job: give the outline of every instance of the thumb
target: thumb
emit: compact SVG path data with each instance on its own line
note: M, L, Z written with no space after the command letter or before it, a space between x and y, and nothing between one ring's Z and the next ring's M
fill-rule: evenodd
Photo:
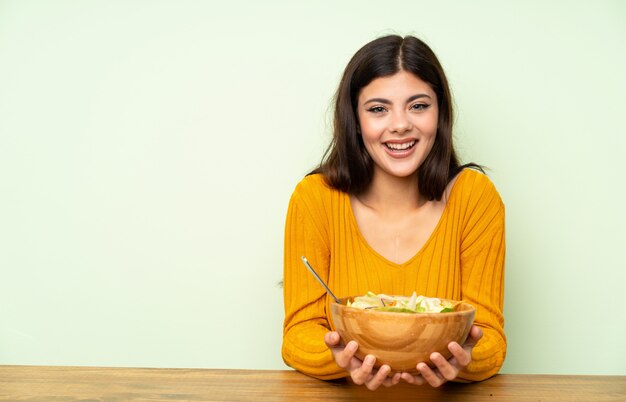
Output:
M327 345L327 346L332 347L337 346L340 342L340 337L338 333L334 331L330 331L325 334L324 339L324 340Z
M472 325L469 336L468 337L465 344L467 346L471 346L471 347L475 346L478 341L483 337L483 332L481 328L477 326L473 325Z

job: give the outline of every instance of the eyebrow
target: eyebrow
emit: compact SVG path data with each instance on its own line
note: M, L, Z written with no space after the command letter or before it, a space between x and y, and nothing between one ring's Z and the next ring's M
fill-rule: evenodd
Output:
M382 98L372 98L363 103L365 105L373 102L380 103L389 105L393 103L390 100ZM406 100L406 103L409 103L417 99L425 97L431 99L430 95L425 94L421 93L423 94L417 94L413 95Z

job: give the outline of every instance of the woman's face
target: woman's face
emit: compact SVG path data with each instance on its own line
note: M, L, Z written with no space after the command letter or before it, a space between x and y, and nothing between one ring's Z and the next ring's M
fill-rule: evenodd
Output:
M375 164L374 174L384 174L396 177L407 177L415 174L432 148L436 136L438 117L438 107L436 95L429 85L410 72L401 71L391 76L377 78L361 90L358 99L358 116L361 133L365 147Z

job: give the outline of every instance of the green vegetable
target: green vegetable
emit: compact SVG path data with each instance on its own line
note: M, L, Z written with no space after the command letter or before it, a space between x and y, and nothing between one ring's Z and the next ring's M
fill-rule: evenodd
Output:
M371 309L379 311L410 313L442 313L454 311L453 305L448 301L437 298L430 298L423 296L418 296L415 291L410 297L398 296L391 296L384 294L376 294L373 292L369 291L363 296L355 297L352 302L349 301L347 305L351 307L363 309Z
M377 307L372 309L375 310L380 311L395 312L410 313L414 313L417 311L402 307L397 307L391 306L387 307L383 306L385 307Z

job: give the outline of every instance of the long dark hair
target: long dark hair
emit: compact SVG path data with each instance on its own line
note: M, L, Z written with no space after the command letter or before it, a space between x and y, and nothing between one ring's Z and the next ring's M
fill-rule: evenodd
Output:
M391 76L402 70L412 73L431 86L437 97L439 114L437 131L433 147L417 172L419 192L429 200L440 200L449 181L465 167L481 168L475 164L460 165L454 149L452 136L453 116L452 100L447 80L442 67L432 50L422 41L412 36L403 37L395 35L390 35L373 40L358 50L346 67L335 97L334 125L333 138L319 167L310 173L322 173L330 186L339 190L352 194L359 194L366 190L372 180L374 163L364 146L359 130L357 110L357 102L360 90L377 78Z

